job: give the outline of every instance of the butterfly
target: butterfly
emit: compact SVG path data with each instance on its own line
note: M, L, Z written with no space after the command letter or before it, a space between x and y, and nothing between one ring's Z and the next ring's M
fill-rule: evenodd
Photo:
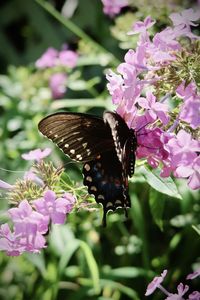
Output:
M103 115L103 118L83 113L58 112L50 115L41 120L38 126L40 132L51 140L67 155L73 160L83 163L83 183L88 189L88 193L94 195L96 202L102 204L104 213L103 218L103 225L106 226L106 216L109 209L114 211L119 207L124 208L127 216L127 207L131 207L131 203L128 188L128 176L130 177L134 174L135 158L135 154L137 146L137 138L134 130L129 128L120 115L115 112L106 111Z

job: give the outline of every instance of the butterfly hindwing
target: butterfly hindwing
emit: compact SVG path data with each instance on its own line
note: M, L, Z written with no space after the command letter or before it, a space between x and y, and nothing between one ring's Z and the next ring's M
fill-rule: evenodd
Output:
M104 213L104 226L106 219L106 215L109 210L115 210L119 207L126 208L131 206L130 200L128 192L128 187L124 187L124 180L122 174L122 166L118 159L115 149L111 151L105 152L98 156L97 156L95 160L85 163L83 167L84 183L88 188L88 192L94 195L97 203L101 203L103 205Z
M109 128L105 124L102 118L96 117L90 115L78 113L67 113L56 113L48 116L41 121L38 126L41 133L46 136L50 139L67 155L72 159L81 162L86 162L95 158L98 154L108 150L114 148L113 140Z

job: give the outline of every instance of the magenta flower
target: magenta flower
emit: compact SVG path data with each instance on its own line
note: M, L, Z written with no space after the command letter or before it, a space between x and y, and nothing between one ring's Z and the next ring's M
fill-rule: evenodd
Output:
M120 12L120 10L124 7L128 5L128 0L101 0L104 6L103 8L103 12L111 17L112 17Z
M186 279L189 280L191 280L200 276L200 268L198 269L192 273L188 275L187 275Z
M46 157L51 153L51 149L49 148L45 148L44 150L38 149L33 150L27 153L22 154L22 158L26 160L36 160L38 162L42 160L42 159Z
M150 295L158 288L159 288L164 279L167 274L167 270L164 270L161 274L161 276L156 276L151 283L149 283L148 287L147 285L147 289L145 295L145 296L149 296Z
M196 291L192 292L189 296L189 300L200 300L200 292Z
M36 61L36 67L43 69L43 68L47 68L54 67L56 64L57 57L58 55L58 51L56 49L52 48L48 48L44 54Z
M8 183L2 180L0 180L0 189L4 189L9 190L13 188L13 185L11 185Z
M194 10L190 8L185 10L180 13L172 13L169 17L172 21L174 26L177 26L182 25L182 27L198 26L199 25L193 22L200 20L200 14L199 10L195 11Z
M148 91L146 94L146 98L141 97L138 99L138 103L141 107L146 109L147 110L149 115L152 119L152 121L154 121L158 118L165 126L168 123L169 119L169 118L166 113L168 112L168 107L166 104L162 103L156 102L156 97L151 93L153 92Z
M59 53L59 64L70 68L74 68L77 64L78 57L77 53L71 50L61 50Z
M71 194L67 193L66 193L62 196L64 197L56 198L56 194L53 191L49 190L45 192L44 197L33 201L33 203L37 211L41 214L45 216L55 224L64 224L66 216L66 214L70 212L74 206L75 200L73 196Z
M51 90L52 96L55 99L59 99L63 97L64 96L67 89L66 85L67 79L67 75L64 73L56 73L52 75L51 76L49 80L49 85Z

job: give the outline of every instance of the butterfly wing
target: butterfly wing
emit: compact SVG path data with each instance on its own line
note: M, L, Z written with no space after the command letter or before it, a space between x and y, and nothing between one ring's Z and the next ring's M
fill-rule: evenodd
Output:
M135 158L135 153L137 146L137 140L134 129L129 129L126 123L122 117L116 113L114 112L105 112L104 115L104 121L109 124L111 131L111 132L115 146L118 158L122 165L122 170L124 178L124 181L127 181L127 177L130 176L130 177L134 174Z
M47 137L51 140L67 155L72 159L81 162L86 162L95 159L99 154L114 148L114 145L111 133L109 128L104 122L102 118L96 117L90 115L78 113L56 113L48 116L40 121L38 127L41 133Z
M83 167L84 183L88 188L88 192L94 195L97 203L101 203L103 205L104 213L103 221L104 227L106 224L106 215L109 210L115 210L119 207L126 208L131 206L130 200L128 192L128 187L124 187L124 179L122 173L122 166L118 158L115 149L110 151L105 152L100 155L94 160L85 163Z

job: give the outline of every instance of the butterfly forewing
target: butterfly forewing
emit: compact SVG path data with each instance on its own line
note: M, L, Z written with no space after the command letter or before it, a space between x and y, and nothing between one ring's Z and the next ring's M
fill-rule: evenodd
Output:
M81 162L86 162L90 160L95 159L97 155L101 153L109 150L114 148L113 140L108 125L107 127L102 118L94 117L90 115L78 113L57 113L46 117L39 124L39 129L42 134L46 136L54 142L66 154L72 159Z

